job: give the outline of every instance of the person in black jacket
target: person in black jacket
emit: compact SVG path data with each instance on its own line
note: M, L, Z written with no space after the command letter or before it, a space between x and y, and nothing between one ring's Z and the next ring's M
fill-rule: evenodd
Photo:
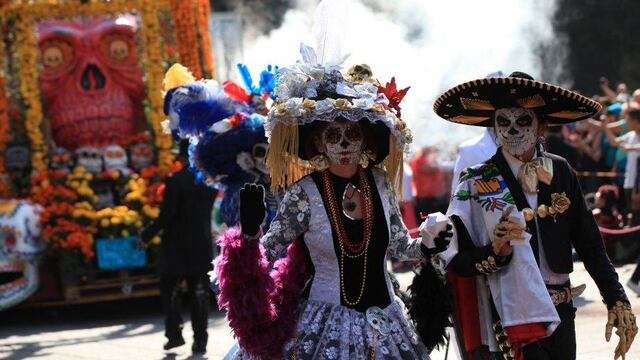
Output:
M572 246L576 249L587 270L595 282L608 308L608 319L605 329L605 337L608 342L615 326L620 340L615 350L615 357L623 356L629 349L638 330L627 296L605 251L597 225L585 202L577 176L565 159L543 151L538 144L547 124L562 124L587 118L599 110L600 105L571 91L537 81L523 73L514 73L506 78L482 79L462 84L444 93L436 102L434 109L439 116L457 123L494 127L499 148L493 158L464 171L447 213L456 227L457 240L441 257L458 276L476 278L473 291L458 292L458 317L466 326L465 343L474 344L480 353L489 351L505 359L576 359L575 314L572 299L584 290L582 286L572 287L568 278L573 270ZM481 323L475 343L466 318L471 316ZM478 294L463 298L459 294Z
M161 293L165 315L165 336L169 339L164 346L165 350L185 344L182 333L182 319L180 315L180 282L186 280L190 301L192 326L194 333L194 342L192 348L193 353L206 353L209 304L209 280L207 274L211 269L213 253L213 242L211 230L211 214L217 191L202 184L197 184L194 175L188 170L188 140L183 140L180 144L178 159L184 166L181 170L166 178L164 194L159 217L141 232L141 239L146 243L159 232L162 231L159 265Z

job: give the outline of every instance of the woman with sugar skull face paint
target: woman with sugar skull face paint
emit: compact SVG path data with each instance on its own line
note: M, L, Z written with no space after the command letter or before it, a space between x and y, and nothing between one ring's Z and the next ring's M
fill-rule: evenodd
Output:
M447 228L433 235L425 234L423 239L412 239L402 221L396 195L402 172L402 155L412 136L400 117L399 103L406 90L397 91L394 80L385 87L373 80L369 66L356 66L345 76L333 66L325 67L316 63L300 63L280 70L275 101L266 124L269 140L268 165L273 190L287 187L269 230L263 234L260 225L265 215L264 188L248 183L240 192L240 228L228 231L222 240L223 254L215 265L220 284L219 306L226 309L235 334L239 341L239 351L233 355L234 359L274 358L317 359L428 359L429 351L406 316L404 306L394 292L386 267L387 253L399 259L421 259L444 248L452 235ZM434 347L437 334L429 334L428 347ZM436 275L433 286L444 288ZM431 321L442 322L449 316L443 311L440 319ZM310 54L314 49L303 47L303 54ZM422 245L436 243L437 249ZM276 271L269 273L272 262ZM258 283L262 286L242 286Z
M598 228L586 204L575 173L564 159L544 151L539 142L545 126L560 125L587 118L599 111L600 105L580 95L553 85L536 81L527 74L516 72L505 78L487 78L464 83L447 91L436 100L433 111L450 122L494 128L499 148L492 158L463 172L447 213L455 225L457 237L451 247L439 256L455 274L473 280L456 282L454 290L458 304L457 321L463 331L461 342L477 356L483 357L490 353L500 359L576 359L573 297L579 296L584 290L584 285L575 286L569 281L572 270L572 246L576 250L599 289L608 308L608 319L605 329L608 342L615 326L620 340L614 351L614 357L623 356L629 349L638 329L626 295L605 252Z

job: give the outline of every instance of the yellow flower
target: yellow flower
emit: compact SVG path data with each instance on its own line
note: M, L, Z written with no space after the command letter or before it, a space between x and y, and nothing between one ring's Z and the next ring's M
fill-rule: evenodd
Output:
M129 237L130 235L129 231L125 230L122 231L122 236L125 237Z
M125 214L129 209L125 206L116 206L114 209L115 213L121 214Z
M100 217L111 217L113 214L113 209L109 208L105 208L99 211L98 211L97 215Z
M127 215L126 215L123 220L125 225L131 225L135 223L135 221L134 217Z
M102 220L101 218L100 225L101 227L105 228L110 226L110 222L108 218L103 218Z
M83 201L76 204L76 208L82 209L91 210L93 209L89 203L85 201Z
M152 244L155 245L159 245L161 242L161 238L159 236L155 236L151 241Z
M111 223L114 225L119 225L123 223L123 218L119 216L115 216L111 218Z
M144 225L143 224L141 220L137 220L135 223L135 226L139 228L140 228Z

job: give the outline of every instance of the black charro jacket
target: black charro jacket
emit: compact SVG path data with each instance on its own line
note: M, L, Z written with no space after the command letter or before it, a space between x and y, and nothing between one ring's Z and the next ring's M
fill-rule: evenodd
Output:
M543 218L538 217L538 223L545 256L551 270L557 273L571 273L573 269L572 250L573 246L583 262L586 269L595 282L608 307L613 306L617 300L629 302L615 270L606 253L598 227L586 203L575 172L564 158L545 152L539 152L539 156L550 158L553 163L553 178L550 185L539 182L538 204L551 205L551 193L565 193L572 203L566 212L557 215L555 219L551 216ZM500 265L504 265L510 259L499 259L493 253L490 245L480 248L474 246L461 220L454 217L453 221L459 237L459 252L452 260L453 269L461 276L473 276L499 270ZM521 210L529 206L522 188L512 172L501 150L500 148L489 161L497 166L515 200L517 208ZM494 267L486 271L477 265L491 256L496 257L498 268ZM527 223L528 230L532 235L532 242L539 237L533 220Z

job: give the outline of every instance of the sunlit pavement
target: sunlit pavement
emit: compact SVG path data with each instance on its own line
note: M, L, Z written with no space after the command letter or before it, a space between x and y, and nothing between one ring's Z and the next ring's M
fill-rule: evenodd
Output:
M163 335L164 327L158 304L147 302L142 304L121 303L117 305L84 307L78 310L59 310L57 316L52 316L50 311L30 311L22 322L15 312L11 312L9 324L2 319L6 313L0 313L0 359L177 359L221 359L234 342L221 312L212 312L210 319L210 339L206 356L192 356L190 351L192 334L189 323L185 324L184 336L188 344L167 352L161 350L165 340ZM572 277L573 284L587 283L587 289L581 298L576 301L577 308L578 360L612 359L615 343L605 343L604 336L606 313L605 306L601 303L597 288L580 263L576 263L576 269ZM633 270L633 264L617 268L622 283L626 283ZM640 298L627 288L635 314L640 314ZM640 359L640 346L635 343L626 359ZM402 284L406 285L412 276L410 272L398 275ZM445 350L432 353L432 358L438 360L445 359ZM452 345L449 350L448 359L458 359Z

